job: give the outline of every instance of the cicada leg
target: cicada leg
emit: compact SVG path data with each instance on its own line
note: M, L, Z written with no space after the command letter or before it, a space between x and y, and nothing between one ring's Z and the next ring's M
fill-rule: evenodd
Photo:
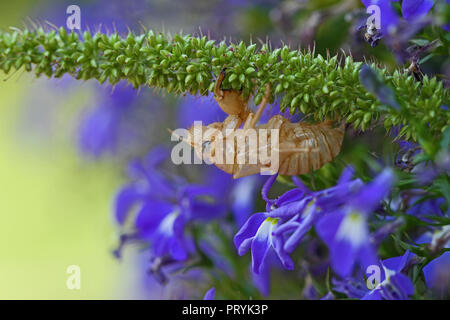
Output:
M220 73L216 81L215 87L214 90L214 94L216 98L222 100L224 97L224 92L221 88L221 86L225 76L225 68L223 68Z
M269 100L271 91L269 86L271 85L267 84L266 89L266 91L262 101L259 106L258 109L255 114L251 113L250 112L246 119L244 124L243 129L255 128Z

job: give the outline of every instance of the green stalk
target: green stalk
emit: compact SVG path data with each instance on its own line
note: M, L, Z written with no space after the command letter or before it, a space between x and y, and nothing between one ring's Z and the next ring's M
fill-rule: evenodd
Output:
M341 60L336 56L326 58L308 51L291 50L287 45L273 50L269 45L216 43L205 36L201 37L177 34L172 37L162 33L155 34L152 30L140 35L129 34L123 39L116 33L109 35L100 33L92 34L87 31L80 35L73 32L69 33L63 28L49 32L40 28L35 31L14 29L10 32L0 32L0 70L7 74L22 68L37 75L59 78L66 74L82 80L95 79L101 83L108 81L113 85L122 80L127 80L136 88L145 85L178 94L186 93L207 95L213 90L215 78L223 68L227 66L227 75L222 86L242 91L246 96L254 94L254 104L259 104L263 97L266 83L273 87L271 101L279 96L281 109L289 108L291 114L298 111L310 115L316 120L340 118L363 130L382 122L387 130L397 125L402 125L402 135L407 139L417 140L417 132L402 112L383 106L374 95L367 91L359 81L359 73L362 63L353 61L350 55ZM449 105L449 92L437 78L424 77L422 85L406 71L396 71L392 73L372 65L386 84L393 88L397 100L415 119L427 127L431 135L437 138L450 125L449 114L442 106Z

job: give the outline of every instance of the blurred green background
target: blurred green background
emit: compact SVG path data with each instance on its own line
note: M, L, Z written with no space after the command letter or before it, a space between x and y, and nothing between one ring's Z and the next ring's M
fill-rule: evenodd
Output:
M36 79L32 74L16 74L9 78L0 73L0 218L0 299L49 299L132 298L135 291L126 287L133 284L132 259L126 259L120 264L112 257L111 250L116 244L116 234L110 213L112 196L121 182L115 171L110 169L108 164L83 160L77 153L73 141L75 122L70 118L81 106L87 103L91 90L89 86L81 84L64 91L57 88L59 82L45 79ZM0 1L0 27L21 26L39 1ZM69 265L78 265L81 269L81 290L69 290L66 286L67 276L66 270ZM31 117L27 109L32 109Z

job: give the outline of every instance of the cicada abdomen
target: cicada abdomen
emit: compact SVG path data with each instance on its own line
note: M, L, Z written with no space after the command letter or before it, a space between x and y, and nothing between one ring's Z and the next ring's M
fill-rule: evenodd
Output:
M339 154L342 144L345 132L345 124L343 123L337 127L333 127L332 121L328 121L315 124L301 123L292 123L282 117L284 121L280 128L280 139L279 147L280 151L279 160L280 165L278 173L285 175L296 175L309 173L320 168L325 164L331 161Z

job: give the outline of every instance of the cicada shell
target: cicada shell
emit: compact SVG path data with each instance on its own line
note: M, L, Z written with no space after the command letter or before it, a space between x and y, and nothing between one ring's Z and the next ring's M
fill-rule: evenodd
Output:
M292 175L305 174L318 169L335 158L339 154L342 144L345 132L345 124L343 123L337 127L333 127L332 121L328 121L315 124L310 124L301 122L297 123L292 123L288 120L280 116L276 116L269 120L267 126L271 128L278 126L280 127L280 135L279 139L280 149L280 158L279 173L285 175Z
M294 123L280 115L273 116L266 124L256 125L265 107L270 99L270 85L266 85L266 93L256 113L249 111L246 100L242 100L241 92L221 90L221 84L226 74L223 69L216 82L215 97L222 110L229 114L226 120L201 127L200 131L214 130L220 134L204 139L192 139L195 135L194 127L190 129L190 138L187 142L193 147L197 154L202 160L206 156L210 163L214 163L220 169L238 178L260 173L264 170L270 170L273 174L277 172L283 175L294 175L305 174L318 169L335 158L340 151L345 131L345 123L334 126L332 121L327 121L315 124L310 124L302 122ZM276 164L274 158L259 158L255 161L244 162L238 159L248 159L256 153L261 154L276 152ZM244 136L243 140L235 144L234 140L240 136ZM268 132L276 133L268 139ZM257 145L255 149L250 149L250 144ZM254 138L252 143L250 138L246 140L250 135ZM225 158L233 160L224 163ZM276 172L272 172L275 166ZM233 142L227 144L228 140Z
M238 178L260 173L264 168L272 168L274 164L270 162L262 162L259 157L254 165L247 162L243 164L236 161L242 149L245 153L244 158L248 159L251 148L246 140L245 146L232 142L233 150L228 150L226 146L228 140L233 140L240 134L245 134L245 130L255 130L258 143L257 150L258 155L261 150L270 150L278 153L277 172L284 175L296 175L309 173L320 168L325 164L331 161L339 154L343 141L345 130L344 122L335 128L331 120L317 124L299 123L293 123L279 114L270 119L267 123L251 128L239 128L240 119L236 116L229 116L223 123L217 122L203 128L203 132L211 128L221 131L225 141L209 140L202 140L202 146L194 149L201 150L202 154L196 155L204 158L208 158L209 162L213 163L220 169ZM278 130L278 142L275 146L271 144L272 139L261 140L266 142L260 143L259 136L263 130L267 131ZM234 163L214 162L216 156L219 152L223 153L221 159L225 159L229 153L233 154ZM250 119L254 114L250 113ZM232 134L228 133L232 129ZM194 143L190 144L195 147Z

